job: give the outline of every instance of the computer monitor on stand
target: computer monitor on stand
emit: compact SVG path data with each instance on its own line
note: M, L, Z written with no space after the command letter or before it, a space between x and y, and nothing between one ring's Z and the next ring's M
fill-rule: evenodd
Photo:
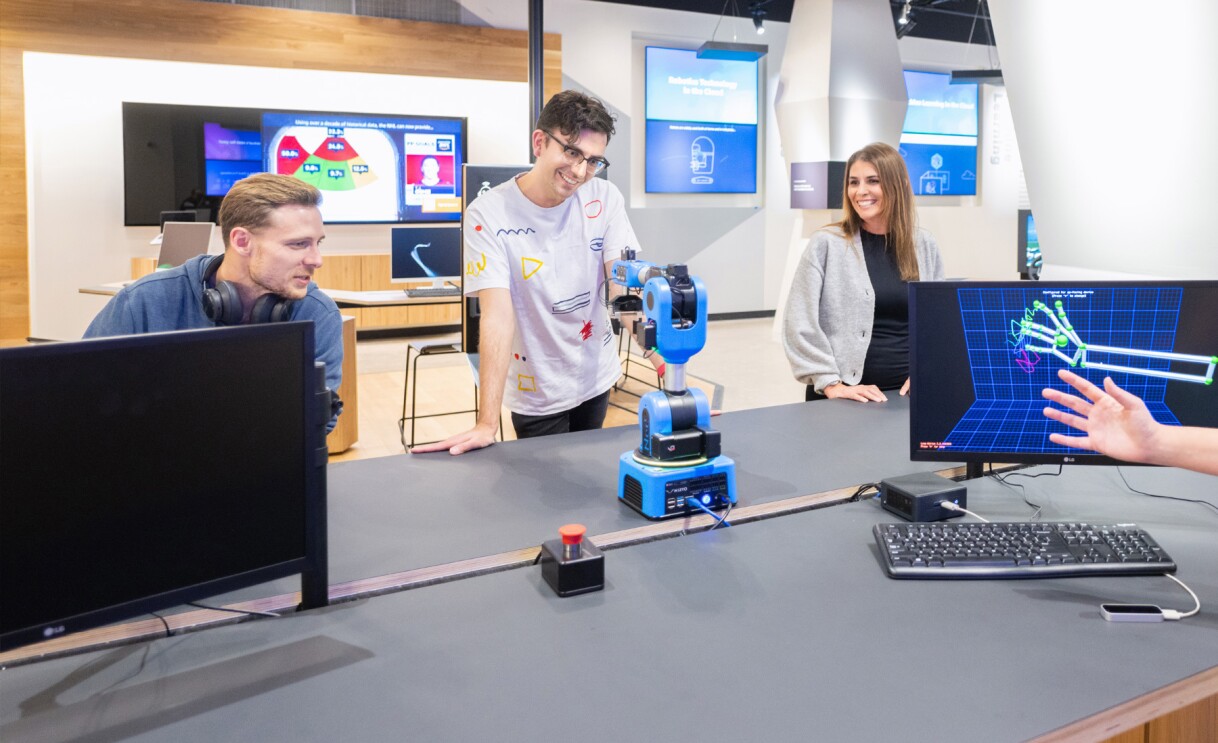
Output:
M911 460L968 463L970 475L980 475L983 463L1054 464L1123 464L1111 457L1051 443L1049 433L1081 434L1042 415L1049 402L1040 394L1046 386L1074 393L1056 374L1065 367L1101 387L1106 376L1144 400L1155 419L1164 424L1218 427L1218 385L1213 384L1218 357L1218 340L1213 331L1213 318L1218 317L1218 281L1016 282L914 282L910 284Z
M391 246L391 281L398 283L412 283L431 282L431 288L439 290L455 290L452 294L459 294L463 265L461 231L460 226L429 226L425 227L401 227L392 229Z
M303 609L327 604L325 423L330 414L323 370L315 366L312 322L282 323L130 336L0 349L0 602L0 651L48 639L300 573Z

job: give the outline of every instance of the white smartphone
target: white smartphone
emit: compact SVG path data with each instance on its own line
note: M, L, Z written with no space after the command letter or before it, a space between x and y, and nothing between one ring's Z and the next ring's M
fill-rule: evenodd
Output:
M1105 620L1115 622L1163 622L1164 618L1161 608L1155 605L1143 604L1101 604L1101 615Z

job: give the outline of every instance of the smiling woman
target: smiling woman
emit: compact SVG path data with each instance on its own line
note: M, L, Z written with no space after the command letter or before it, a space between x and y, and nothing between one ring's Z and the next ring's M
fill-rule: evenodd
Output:
M899 390L902 396L909 391L907 281L942 279L943 273L938 247L930 233L916 227L913 196L904 162L899 153L888 144L874 143L853 154L848 161L843 200L843 220L816 231L801 258L788 299L784 323L784 346L795 378L807 385L806 400L842 397L862 402L887 400L886 391Z

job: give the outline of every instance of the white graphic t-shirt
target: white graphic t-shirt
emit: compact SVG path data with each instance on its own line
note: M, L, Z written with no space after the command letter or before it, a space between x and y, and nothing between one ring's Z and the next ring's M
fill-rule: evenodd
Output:
M626 217L623 198L613 183L595 177L557 207L539 208L524 196L513 178L475 199L464 216L465 262L464 291L468 294L489 288L509 288L517 322L504 397L505 405L514 412L527 415L545 415L565 411L608 390L621 375L620 363L605 304L607 273L603 262L618 259L626 246L638 249L638 242Z

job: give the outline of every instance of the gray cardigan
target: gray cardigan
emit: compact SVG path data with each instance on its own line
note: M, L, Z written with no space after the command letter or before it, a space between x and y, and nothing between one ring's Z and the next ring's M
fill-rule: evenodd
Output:
M783 328L783 344L795 379L811 386L819 393L836 381L854 385L860 381L872 331L875 307L875 298L858 234L849 240L831 227L814 232L800 259L787 300ZM937 244L929 231L918 228L915 237L919 275L922 280L941 280L944 274Z

